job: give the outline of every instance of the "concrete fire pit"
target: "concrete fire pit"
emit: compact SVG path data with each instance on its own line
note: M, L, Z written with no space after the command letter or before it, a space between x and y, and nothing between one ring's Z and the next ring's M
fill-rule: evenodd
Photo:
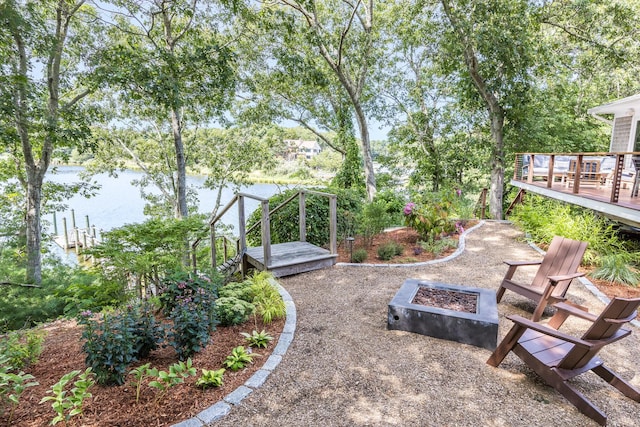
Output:
M437 338L450 340L494 350L497 344L498 322L498 315L495 292L488 289L460 286L442 283L407 279L388 306L388 330L402 330L421 334ZM476 295L475 313L472 313L413 303L415 297L420 287L427 287L461 293Z

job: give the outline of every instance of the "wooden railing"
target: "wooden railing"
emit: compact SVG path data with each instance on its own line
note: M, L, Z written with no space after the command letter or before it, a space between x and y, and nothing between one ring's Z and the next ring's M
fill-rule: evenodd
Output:
M221 237L235 244L236 250L236 256L243 256L247 249L246 237L251 231L261 226L261 243L263 248L264 264L268 269L271 264L271 247L270 218L272 214L278 211L295 199L299 199L299 241L306 242L306 195L314 195L329 198L329 249L331 254L337 254L337 196L332 194L308 190L300 190L284 201L273 210L269 210L269 200L264 198L244 193L237 193L231 201L214 217L210 219L209 224L211 251L211 268L216 268L217 251L216 246L216 240ZM216 224L236 203L238 207L238 223L239 227L237 240L233 240L226 236L216 236ZM261 206L261 219L250 227L246 228L245 197L260 201ZM192 262L194 271L197 267L196 253L198 246L203 239L198 239L192 245ZM227 251L225 246L224 253L224 261L227 262Z
M546 188L552 188L559 180L568 188L572 187L573 194L579 194L581 184L593 184L600 188L610 189L609 198L609 203L617 203L620 195L620 190L623 185L633 185L633 191L637 196L638 179L637 172L633 165L633 158L640 158L640 152L592 152L588 153L517 153L515 157L514 180L532 183L537 176L546 180ZM545 165L536 167L536 157L540 158L544 155ZM606 158L611 168L601 169L601 164ZM628 180L624 180L623 177L632 177ZM560 158L563 166L560 166ZM565 165L568 160L569 166Z

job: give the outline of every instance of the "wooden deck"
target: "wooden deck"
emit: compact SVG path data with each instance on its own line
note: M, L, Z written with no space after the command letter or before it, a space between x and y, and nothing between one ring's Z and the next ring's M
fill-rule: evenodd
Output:
M338 254L333 254L328 250L316 246L306 242L286 242L288 243L275 244L271 245L271 262L269 266L265 266L264 259L264 251L263 247L255 247L247 248L245 258L245 262L259 270L269 270L275 277L282 277L296 274L331 266L335 264L337 259Z
M554 181L549 188L547 180L537 180L530 182L514 179L510 183L529 192L591 209L604 215L612 219L623 223L633 227L640 227L640 197L632 197L631 192L631 188L621 188L619 192L617 203L610 203L612 188L606 185L594 186L580 185L578 193L573 192L575 188L567 186L565 182Z

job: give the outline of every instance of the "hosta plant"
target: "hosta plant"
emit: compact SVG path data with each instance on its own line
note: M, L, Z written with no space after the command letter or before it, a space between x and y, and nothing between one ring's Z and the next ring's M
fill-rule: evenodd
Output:
M238 346L233 349L231 354L226 358L224 362L225 366L233 371L237 371L243 368L248 364L252 362L252 360L255 355L248 352L244 346Z
M241 332L241 334L249 344L252 347L262 348L266 348L267 346L274 338L270 335L263 329L260 333L255 330L250 334L245 332Z
M212 387L219 387L223 385L223 376L226 370L223 368L216 370L212 370L202 369L202 374L200 378L196 382L196 386L206 389Z

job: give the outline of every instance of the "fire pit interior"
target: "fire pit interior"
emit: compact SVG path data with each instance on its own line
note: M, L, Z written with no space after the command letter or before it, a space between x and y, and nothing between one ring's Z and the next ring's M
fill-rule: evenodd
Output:
M417 291L411 303L427 306L430 306L457 311L461 311L471 313L477 313L477 294L472 292L465 292L452 290L442 289L436 287L424 286L418 286Z
M389 305L388 316L388 330L402 330L477 346L493 350L497 345L498 315L495 294L492 290L425 281L414 279L407 279Z

